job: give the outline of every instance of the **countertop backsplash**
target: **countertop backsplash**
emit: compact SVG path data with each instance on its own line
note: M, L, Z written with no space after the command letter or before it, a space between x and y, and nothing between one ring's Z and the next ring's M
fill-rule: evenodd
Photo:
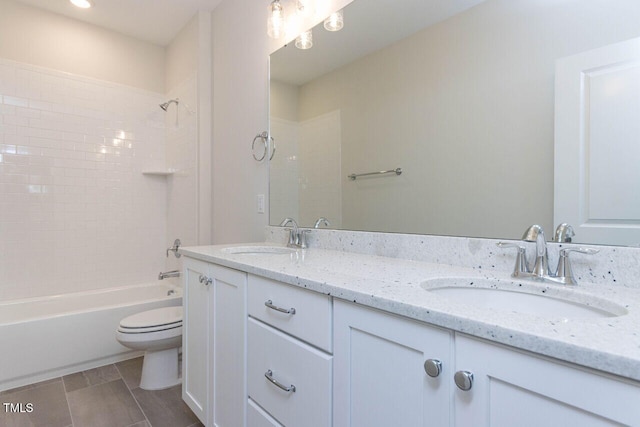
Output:
M515 249L500 249L495 244L500 241L509 241L527 246L528 260L532 266L536 244L518 240L475 238L429 235L372 232L321 229L314 229L307 234L308 247L349 252L472 268L490 275L495 272L511 272L514 267L516 255ZM574 275L579 282L636 288L640 288L640 248L581 244L560 244L548 241L549 264L553 270L557 265L559 248L568 246L597 248L600 252L594 255L571 254L571 261ZM270 226L266 228L266 241L283 244L288 241L288 228Z

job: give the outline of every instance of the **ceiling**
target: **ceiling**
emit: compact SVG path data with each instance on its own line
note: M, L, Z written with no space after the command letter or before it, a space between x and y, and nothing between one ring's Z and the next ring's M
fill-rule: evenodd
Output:
M199 10L212 10L223 0L91 0L94 6L89 9L80 9L74 6L67 0L16 0L22 3L26 4L99 26L162 46L167 46Z

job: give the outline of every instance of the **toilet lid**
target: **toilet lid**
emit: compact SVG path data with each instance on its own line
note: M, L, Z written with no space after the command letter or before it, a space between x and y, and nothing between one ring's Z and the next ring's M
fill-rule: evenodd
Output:
M146 311L129 316L121 320L120 325L121 328L129 329L146 328L152 328L160 326L180 326L182 322L183 311L182 306L173 306L171 307L165 307Z

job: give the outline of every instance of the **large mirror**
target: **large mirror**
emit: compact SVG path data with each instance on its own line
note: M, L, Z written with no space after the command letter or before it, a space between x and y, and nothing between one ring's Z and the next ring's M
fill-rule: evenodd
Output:
M330 33L319 26L313 29L313 48L301 51L291 43L271 55L270 130L278 149L270 164L270 223L275 226L285 217L294 217L302 226L313 226L319 217L329 218L331 228L357 230L518 239L529 224L540 223L550 236L557 225L554 215L554 140L555 72L558 59L640 36L640 1L628 0L355 0L344 9L344 29ZM348 177L382 170L391 173ZM573 242L584 242L578 232ZM621 244L604 240L593 243Z

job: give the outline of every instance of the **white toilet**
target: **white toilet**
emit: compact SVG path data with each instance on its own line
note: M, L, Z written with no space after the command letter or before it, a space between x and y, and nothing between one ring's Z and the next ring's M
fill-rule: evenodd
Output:
M141 379L140 388L147 390L157 390L167 388L181 383L179 365L179 349L182 344L182 327L183 311L182 306L172 306L147 311L135 314L122 319L116 333L117 340L123 345L132 349L145 351Z

